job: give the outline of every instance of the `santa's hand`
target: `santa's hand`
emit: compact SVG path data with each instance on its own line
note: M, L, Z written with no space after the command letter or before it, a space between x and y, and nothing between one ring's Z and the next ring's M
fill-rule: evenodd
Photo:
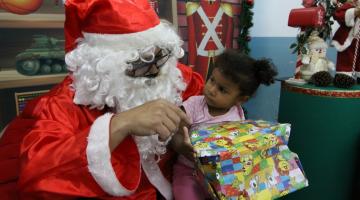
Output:
M183 155L190 160L194 160L194 157L195 151L191 143L190 137L188 132L188 128L184 126L182 130L177 133L173 136L171 141L170 143L172 148L178 153Z
M179 108L175 105L165 100L155 100L146 103L142 105L126 111L117 114L112 118L111 123L111 139L110 144L111 148L115 148L126 136L130 134L140 136L147 136L151 135L158 134L160 139L165 141L171 134L177 131L181 122L185 123L186 125L190 125L190 121L185 113Z

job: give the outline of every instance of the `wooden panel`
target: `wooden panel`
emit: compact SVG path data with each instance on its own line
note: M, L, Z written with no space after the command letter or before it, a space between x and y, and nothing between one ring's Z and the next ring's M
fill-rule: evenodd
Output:
M20 15L9 13L0 13L0 28L63 28L65 19L65 15L63 14L38 14Z
M10 70L8 71L0 71L0 89L14 88L19 87L26 87L42 85L46 85L60 83L58 82L62 81L67 74L47 75L29 76L25 76L20 74L15 70Z

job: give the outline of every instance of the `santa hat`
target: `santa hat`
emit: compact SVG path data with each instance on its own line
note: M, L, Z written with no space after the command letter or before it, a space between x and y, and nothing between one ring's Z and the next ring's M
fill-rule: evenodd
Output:
M65 0L65 12L66 16L65 27L65 40L66 38L65 48L66 54L77 48L77 43L81 40L87 42L91 45L98 47L105 46L111 46L117 48L117 50L138 49L146 46L180 40L175 32L165 37L160 37L169 32L164 26L153 9L149 4L147 0L86 0Z

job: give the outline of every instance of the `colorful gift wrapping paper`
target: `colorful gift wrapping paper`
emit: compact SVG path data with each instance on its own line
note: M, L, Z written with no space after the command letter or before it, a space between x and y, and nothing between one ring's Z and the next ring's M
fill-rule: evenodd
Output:
M191 140L197 155L197 164L199 171L199 175L204 176L208 186L209 191L216 199L242 199L261 200L274 199L308 186L308 182L305 176L297 155L289 150L287 146L290 132L290 124L285 124L275 123L259 120L257 121L248 120L239 122L226 122L218 124L203 124L195 126L191 129Z

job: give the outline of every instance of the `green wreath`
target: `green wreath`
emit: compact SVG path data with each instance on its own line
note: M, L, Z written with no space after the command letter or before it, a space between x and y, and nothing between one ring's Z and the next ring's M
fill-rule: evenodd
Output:
M249 29L253 26L253 22L252 21L254 13L253 14L252 9L254 5L254 0L243 0L241 6L241 12L239 16L239 34L237 42L238 43L238 47L240 51L246 54L250 54L250 49L248 44L251 40L250 33Z

